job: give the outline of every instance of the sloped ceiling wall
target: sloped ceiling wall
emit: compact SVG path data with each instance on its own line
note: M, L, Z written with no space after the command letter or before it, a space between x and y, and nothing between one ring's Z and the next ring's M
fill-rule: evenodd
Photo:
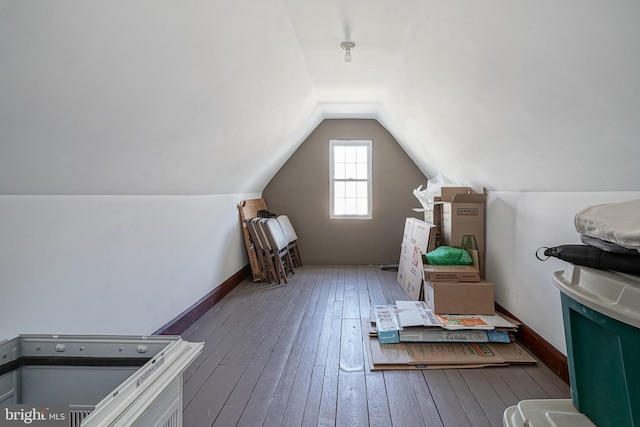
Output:
M634 164L640 155L640 44L640 3L631 1L520 1L454 2L429 2L407 37L402 57L391 80L385 106L388 110L387 126L430 176L440 171L454 181L499 190L522 191L550 191L637 190L640 174Z
M63 0L52 2L1 1L0 6L0 194L223 194L260 191L272 175L320 120L310 79L289 18L280 0L242 2L212 1L181 2L148 0L103 2Z
M151 0L101 2L73 0L42 1L0 0L0 194L223 194L261 191L285 160L324 117L376 117L389 130L428 177L440 171L454 181L496 190L530 191L637 190L640 122L640 3L633 0L499 1L485 2L418 0L329 0L321 2L289 0L176 2ZM345 39L357 42L352 63L345 64L338 44Z

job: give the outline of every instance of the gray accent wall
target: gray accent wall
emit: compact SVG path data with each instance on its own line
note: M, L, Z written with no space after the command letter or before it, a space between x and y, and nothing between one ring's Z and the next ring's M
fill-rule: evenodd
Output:
M421 185L425 186L428 180L388 131L375 120L367 119L329 119L322 121L275 175L262 192L270 212L288 215L298 235L302 260L306 264L398 264L404 223L407 217L422 217L411 209L419 206L418 200L413 196L412 190ZM330 139L372 139L373 185L373 220L352 219L329 219L329 143Z

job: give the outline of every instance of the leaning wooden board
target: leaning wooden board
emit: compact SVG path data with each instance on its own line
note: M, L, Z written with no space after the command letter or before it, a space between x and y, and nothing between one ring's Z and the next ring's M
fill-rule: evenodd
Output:
M241 201L238 205L242 226L244 239L246 246L254 281L260 281L262 278L262 273L255 249L250 237L245 220L257 217L258 211L267 209L265 199L250 199Z

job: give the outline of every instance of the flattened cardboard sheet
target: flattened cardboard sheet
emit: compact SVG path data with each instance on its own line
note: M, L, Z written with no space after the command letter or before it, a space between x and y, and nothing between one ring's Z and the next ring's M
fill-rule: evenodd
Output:
M491 367L508 366L508 364L501 363L499 364L493 364L489 363L485 364L454 364L450 365L446 364L426 365L393 364L377 364L373 362L371 347L368 343L369 340L375 338L370 338L365 335L363 337L363 344L365 347L365 355L366 361L371 371L386 370L414 370L421 369L419 370L450 369L465 369L478 368Z
M380 344L377 337L368 335L371 328L369 320L363 319L363 334L364 344L369 358L371 370L392 369L443 369L447 367L463 368L489 366L502 366L512 364L535 364L536 360L517 342L505 343L412 343Z
M369 338L373 364L440 365L491 364L536 363L535 359L531 356L517 343L414 343L380 344L376 338Z
M423 269L422 254L426 252L428 247L433 245L433 241L435 234L435 226L414 218L407 218L405 222L397 280L400 285L411 300L422 300Z

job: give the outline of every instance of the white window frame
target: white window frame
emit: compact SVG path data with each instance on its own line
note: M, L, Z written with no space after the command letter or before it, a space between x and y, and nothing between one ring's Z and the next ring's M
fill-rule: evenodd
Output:
M372 205L373 183L372 174L372 140L330 140L329 148L330 170L329 180L330 192L330 219L372 219ZM356 146L359 147L363 146L367 148L367 179L356 179L352 178L346 179L335 179L334 146L350 147ZM367 182L367 213L359 215L357 214L335 214L335 198L334 193L335 183L340 181L349 182Z

